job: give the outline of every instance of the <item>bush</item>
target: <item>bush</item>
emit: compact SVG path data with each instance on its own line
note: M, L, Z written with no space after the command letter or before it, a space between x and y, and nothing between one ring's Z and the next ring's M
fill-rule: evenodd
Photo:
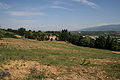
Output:
M4 77L9 76L10 76L10 73L8 72L0 72L0 80L2 80Z
M50 40L50 38L45 37L45 40Z
M37 40L42 41L44 40L44 37L41 36L37 38Z
M32 68L31 70L30 68L30 73L27 77L26 80L44 80L42 79L46 78L45 73L43 72L37 72L36 68Z
M3 37L3 34L0 33L0 41Z
M15 33L8 32L3 35L6 37L11 38L15 38L17 37L13 34Z
M87 37L83 37L80 41L80 45L83 46L89 47L91 39L90 37L86 36Z

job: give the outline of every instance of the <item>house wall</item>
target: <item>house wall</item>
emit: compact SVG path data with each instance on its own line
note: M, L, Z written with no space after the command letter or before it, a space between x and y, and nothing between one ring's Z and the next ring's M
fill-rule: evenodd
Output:
M58 37L54 36L49 36L50 40L52 38L54 40Z

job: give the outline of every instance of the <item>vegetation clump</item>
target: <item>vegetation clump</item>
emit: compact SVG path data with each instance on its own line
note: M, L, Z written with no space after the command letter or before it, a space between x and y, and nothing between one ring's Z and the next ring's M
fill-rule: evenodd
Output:
M30 69L30 73L27 77L26 80L43 80L45 77L46 79L45 74L44 72L37 72L36 68L32 68Z
M2 71L1 73L0 71L0 80L4 78L5 77L10 76L10 74L11 73Z

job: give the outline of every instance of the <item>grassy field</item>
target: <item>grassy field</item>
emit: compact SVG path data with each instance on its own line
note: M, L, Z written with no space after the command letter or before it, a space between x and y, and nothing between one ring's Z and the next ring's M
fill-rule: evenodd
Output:
M119 80L120 78L120 53L107 50L98 49L83 47L76 46L69 43L64 42L60 41L40 41L25 39L20 39L6 38L2 40L0 40L0 79L5 80Z

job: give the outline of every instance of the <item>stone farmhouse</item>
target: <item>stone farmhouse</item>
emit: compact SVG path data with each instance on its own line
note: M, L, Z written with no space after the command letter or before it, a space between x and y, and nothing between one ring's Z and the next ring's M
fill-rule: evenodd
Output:
M50 39L48 40L55 40L53 41L58 40L58 36L53 34L48 35L46 37Z

